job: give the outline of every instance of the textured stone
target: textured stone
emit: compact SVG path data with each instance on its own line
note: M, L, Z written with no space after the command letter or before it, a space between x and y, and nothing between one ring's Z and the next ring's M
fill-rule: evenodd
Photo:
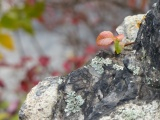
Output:
M139 27L141 23L145 17L145 14L137 14L139 15L128 16L126 17L121 25L117 27L116 32L117 30L118 34L123 34L125 35L125 39L123 39L123 42L134 42L136 39L139 28Z
M31 90L29 94L27 96L26 100L21 109L19 112L19 119L22 120L51 120L52 118L52 112L57 102L58 98L58 87L57 80L58 82L58 77L56 78L47 78L41 82Z
M131 45L129 50L125 49L122 53L118 55L109 53L109 51L100 51L87 65L72 72L64 77L48 78L42 81L35 87L31 91L28 95L25 101L20 110L19 114L20 120L84 120L113 120L117 119L121 120L125 119L130 120L138 119L136 120L147 119L145 120L153 119L157 120L160 119L160 88L159 80L160 76L160 37L159 39L160 34L159 30L160 24L159 17L160 19L160 0L159 0L156 6L151 11L147 13L146 17L141 24L138 34L137 39L136 37L137 33L133 33L133 37L131 35L134 30L130 33L127 33L128 37L135 39L134 49L132 49L133 45ZM132 23L127 26L131 29L134 24L136 26L137 22ZM124 31L128 30L128 28L124 26ZM72 97L67 97L73 92ZM142 15L140 18L142 19ZM135 31L137 32L137 28ZM78 109L74 109L74 107Z
M152 9L154 10L149 11L144 22L145 23L141 25L136 41L136 45L135 43L134 49L137 50L136 56L141 60L141 64L143 69L143 72L145 77L144 81L148 86L156 88L160 88L160 51L160 20L159 22L160 16L160 1L158 1L158 2L154 8Z
M110 114L110 115L102 117L102 118L99 119L102 120L159 120L160 118L160 101L157 101L155 100L149 103L147 103L143 101L131 101L122 105L118 106L115 111Z

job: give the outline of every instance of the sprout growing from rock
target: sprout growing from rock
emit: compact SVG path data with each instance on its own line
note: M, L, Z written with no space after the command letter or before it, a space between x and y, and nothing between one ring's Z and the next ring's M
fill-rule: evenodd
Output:
M99 46L103 46L107 48L110 48L111 50L112 51L116 53L116 54L120 54L125 46L127 46L133 44L134 42L125 43L121 41L126 37L122 34L120 34L116 36L114 36L112 32L108 31L104 31L102 32L98 35L98 36L96 40L97 45Z
M112 32L108 31L105 31L101 32L98 36L96 40L97 45L99 46L103 46L107 47L105 48L110 47L112 51L116 52L117 54L121 53L122 49L123 49L124 45L121 41L124 37L124 36L125 35L121 34L117 36L114 36Z

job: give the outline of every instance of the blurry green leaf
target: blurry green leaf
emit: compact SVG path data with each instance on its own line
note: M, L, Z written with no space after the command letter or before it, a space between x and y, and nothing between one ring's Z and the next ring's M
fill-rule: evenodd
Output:
M14 45L13 40L10 35L2 33L0 33L0 44L4 47L9 50L14 50Z
M1 101L0 103L0 107L1 109L5 109L8 108L9 104L9 103L5 101ZM0 120L1 120L1 119L0 118Z
M9 119L11 120L19 120L19 118L18 113L16 114Z
M19 29L20 28L24 29L24 31L28 33L33 35L34 33L34 32L31 22L32 18L35 18L40 16L44 10L45 6L45 3L43 2L37 2L33 5L30 5L26 3L24 7L22 8L20 8L16 6L11 9L7 12L2 15L0 23L0 26L8 29L15 30Z
M43 2L37 2L33 5L26 4L24 8L24 10L28 17L33 18L39 17L41 15L45 8L45 3Z
M21 27L24 31L32 35L34 34L34 32L32 24L30 20L28 19L24 19L26 20L20 21Z
M9 114L7 113L0 113L0 120L8 120L9 116Z
M6 28L14 30L19 28L20 27L19 22L19 11L17 9L13 9L11 10L10 10L4 14L2 15L1 22L1 26Z
M120 54L122 50L122 46L120 45L118 40L115 40L114 43L115 48L115 52L118 54Z

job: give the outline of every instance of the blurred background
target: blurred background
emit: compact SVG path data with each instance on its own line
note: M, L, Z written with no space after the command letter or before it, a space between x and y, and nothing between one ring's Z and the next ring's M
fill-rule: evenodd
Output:
M0 0L0 120L18 120L18 111L26 96L30 89L47 76L57 76L64 75L84 65L96 53L97 49L95 42L97 36L101 31L108 30L116 34L115 28L121 24L124 18L129 15L140 14L146 13L152 6L155 0Z

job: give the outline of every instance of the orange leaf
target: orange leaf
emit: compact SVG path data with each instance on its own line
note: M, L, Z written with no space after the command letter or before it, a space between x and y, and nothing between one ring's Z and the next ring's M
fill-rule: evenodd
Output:
M101 32L98 36L96 40L97 45L102 46L109 46L112 42L113 44L114 38L113 33L109 31L105 31Z
M100 39L97 43L98 46L108 46L113 43L114 40L110 38L106 38L104 39Z
M9 50L14 50L14 45L13 40L10 35L2 33L0 33L0 44L4 47Z
M120 41L124 38L124 35L123 34L119 34L119 35L115 37Z

